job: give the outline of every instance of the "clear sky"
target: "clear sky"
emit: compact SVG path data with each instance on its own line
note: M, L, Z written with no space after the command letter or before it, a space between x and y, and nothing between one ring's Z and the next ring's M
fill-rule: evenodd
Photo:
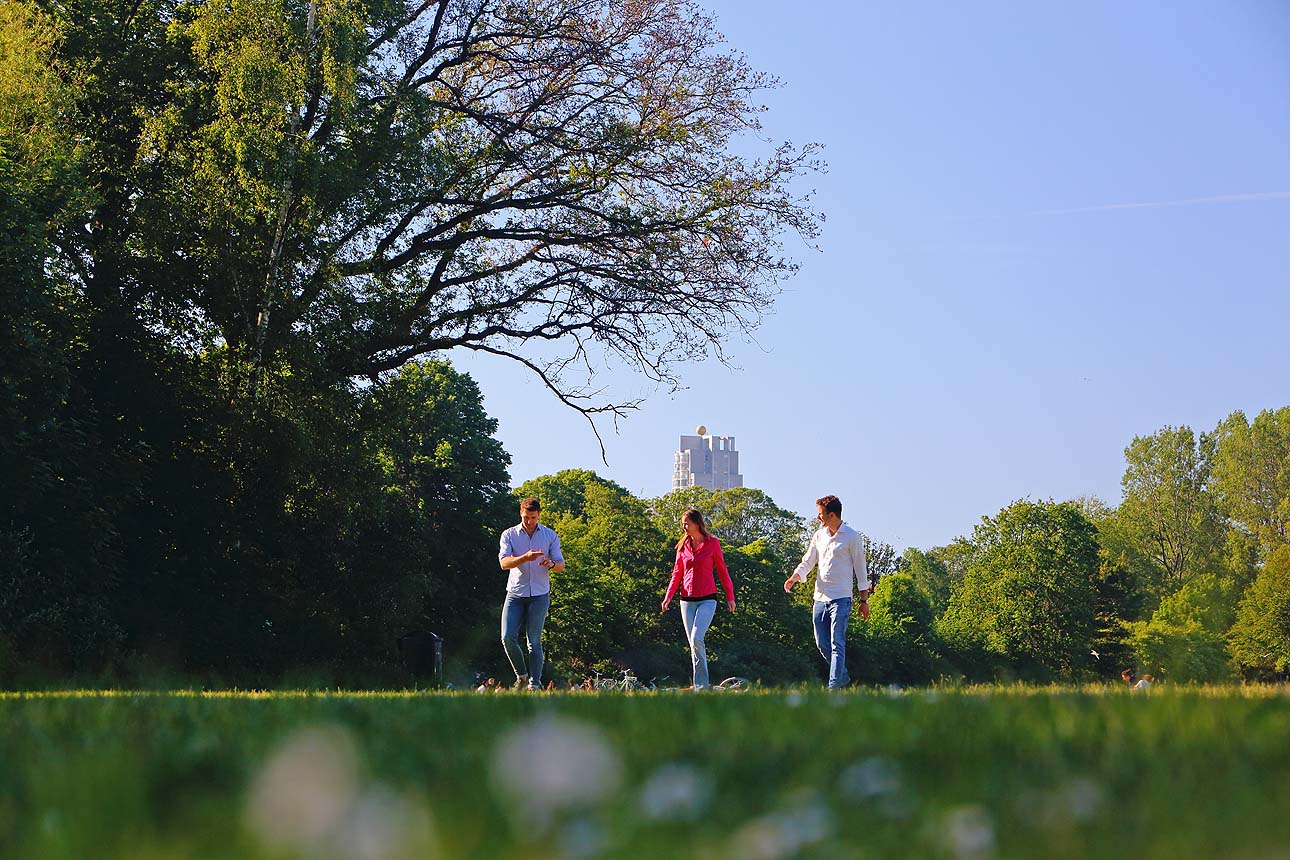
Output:
M753 342L731 341L735 370L710 361L683 370L688 390L674 395L613 369L597 380L620 397L647 395L645 407L615 428L606 423L607 469L584 418L564 408L519 366L457 351L451 359L478 380L512 462L513 483L566 468L590 468L644 497L668 491L677 438L702 422L715 434L735 435L746 485L766 490L782 507L813 515L813 499L830 491L844 499L845 520L897 548L941 546L1013 500L1095 496L1118 503L1125 445L1170 423L1208 431L1235 408L1255 413L1290 403L1290 2L1275 0L1012 2L763 2L759 0L704 0L731 44L785 84L765 97L767 138L822 142L830 171L809 181L828 219L817 251L788 236L786 250L803 264Z

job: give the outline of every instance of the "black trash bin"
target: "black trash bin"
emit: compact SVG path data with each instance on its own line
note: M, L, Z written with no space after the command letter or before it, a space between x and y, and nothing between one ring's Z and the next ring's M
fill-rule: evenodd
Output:
M427 680L434 685L442 685L443 671L443 638L432 632L417 630L408 633L399 638L397 642L400 659L406 671L419 681Z

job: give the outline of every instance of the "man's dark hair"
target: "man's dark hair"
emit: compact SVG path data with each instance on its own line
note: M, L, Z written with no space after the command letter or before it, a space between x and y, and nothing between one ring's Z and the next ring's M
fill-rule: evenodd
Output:
M540 502L535 498L530 497L523 499L520 503L520 510L526 512L541 512L541 507Z
M840 517L842 512L842 501L835 495L827 495L816 500L817 506L822 507L826 513L830 513L835 514Z

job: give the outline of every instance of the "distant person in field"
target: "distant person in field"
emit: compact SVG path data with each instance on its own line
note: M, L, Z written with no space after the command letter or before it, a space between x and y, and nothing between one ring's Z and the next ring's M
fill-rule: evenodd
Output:
M1139 680L1133 668L1126 668L1121 675L1123 681L1133 690L1149 690L1154 680L1153 675L1147 674L1143 674Z
M661 606L663 612L668 611L673 597L679 593L683 625L692 657L693 687L697 690L707 689L710 685L705 642L706 633L715 615L718 597L715 577L720 578L729 612L737 610L733 587L723 556L720 541L708 533L702 514L693 508L683 514L681 524L684 534L678 543L671 579Z
M565 570L558 536L554 531L540 524L541 505L536 498L527 498L520 502L520 523L503 532L500 540L499 559L501 570L510 571L501 617L501 636L505 651L516 675L516 688L542 691L543 652L541 638L551 599L550 573ZM521 627L525 633L527 653L520 643Z
M863 619L869 618L868 596L872 587L867 572L863 536L841 520L842 504L836 495L827 495L817 500L817 518L822 525L811 537L802 561L784 583L784 590L790 593L795 583L806 581L812 569L818 566L812 615L817 648L828 665L828 689L844 688L850 681L846 665L846 631L853 604L853 586L859 597L859 611Z

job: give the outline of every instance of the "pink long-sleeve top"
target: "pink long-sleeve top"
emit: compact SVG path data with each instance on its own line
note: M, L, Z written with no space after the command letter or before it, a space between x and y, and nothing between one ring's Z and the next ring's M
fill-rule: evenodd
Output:
M665 600L671 601L679 589L681 598L688 599L715 597L717 593L713 569L719 576L728 602L734 601L733 586L722 552L720 542L717 538L708 535L697 553L688 537L677 549L674 567Z

